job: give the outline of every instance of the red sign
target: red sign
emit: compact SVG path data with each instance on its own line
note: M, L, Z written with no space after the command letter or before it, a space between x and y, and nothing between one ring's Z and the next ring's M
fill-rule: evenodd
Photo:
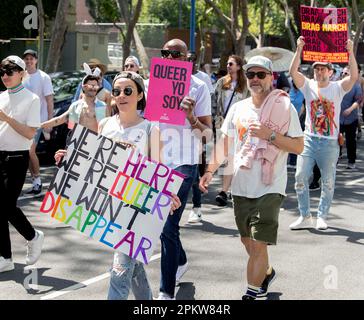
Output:
M348 39L348 23L347 8L317 8L301 5L300 9L301 25L301 35L304 37L305 45L303 49L303 61L323 61L335 63L348 63L348 55L346 47L346 43Z

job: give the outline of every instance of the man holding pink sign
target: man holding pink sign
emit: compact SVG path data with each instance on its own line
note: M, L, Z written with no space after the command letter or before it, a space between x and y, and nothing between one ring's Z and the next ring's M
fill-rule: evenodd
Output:
M192 63L186 62L187 56L187 47L185 43L177 38L167 42L161 51L162 59L153 59L149 84L145 116L148 120L160 122L161 139L164 143L163 154L164 163L175 170L184 174L185 178L178 194L182 206L175 211L173 216L168 217L161 236L162 249L161 256L161 274L160 293L158 299L163 300L175 299L174 294L175 288L183 274L187 271L187 258L179 237L179 223L187 201L189 192L196 177L201 150L201 138L205 136L210 139L212 135L211 100L209 90L204 82L192 75Z

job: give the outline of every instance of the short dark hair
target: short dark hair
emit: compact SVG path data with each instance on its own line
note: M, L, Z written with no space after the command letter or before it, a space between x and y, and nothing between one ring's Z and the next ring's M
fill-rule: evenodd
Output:
M100 77L92 75L89 75L85 77L83 81L83 84L85 84L90 81L99 81Z

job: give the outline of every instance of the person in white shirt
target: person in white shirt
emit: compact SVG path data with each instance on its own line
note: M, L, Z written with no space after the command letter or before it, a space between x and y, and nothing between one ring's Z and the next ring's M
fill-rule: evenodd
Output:
M27 89L34 93L39 97L41 105L40 112L41 122L49 120L53 118L53 112L54 106L53 97L54 93L52 83L49 75L37 68L38 58L36 51L29 49L24 52L23 57L28 75L23 84ZM50 139L50 130L46 129L38 129L32 145L30 149L30 155L29 168L32 178L32 188L26 193L31 194L39 194L42 189L42 185L40 175L40 167L39 160L36 154L36 148L43 131L44 138L48 140Z
M222 135L211 153L211 160L204 175L200 180L200 190L206 193L214 173L232 152L234 156L234 171L232 183L232 190L235 221L240 234L240 239L244 246L249 257L246 269L248 287L246 293L242 296L242 300L250 300L267 295L268 288L275 276L275 271L269 264L268 245L273 245L277 243L280 206L284 198L287 181L287 169L286 165L289 152L299 154L303 149L303 135L297 113L290 101L289 96L280 90L273 90L273 68L271 60L262 56L253 56L244 67L251 97L237 102L232 106L225 119L221 129ZM245 155L250 154L249 164L242 161L242 150L248 151ZM279 121L280 117L284 119L284 123ZM234 145L233 151L229 150Z
M31 146L33 137L40 125L40 102L37 96L25 88L22 84L22 79L25 74L25 64L21 58L17 56L9 56L2 61L0 67L0 73L1 79L7 90L0 94L0 194L2 207L0 217L0 273L3 272L14 270L14 265L12 258L11 244L9 230L9 222L13 225L18 232L27 240L27 248L26 265L34 264L40 257L44 236L43 232L34 229L22 211L17 205L17 200L20 194L25 180L29 159L29 150Z
M310 205L308 179L316 162L321 172L321 183L322 187L317 216L316 229L324 230L328 228L326 219L329 212L334 193L336 173L336 166L339 154L339 145L338 140L339 136L341 103L344 96L353 86L358 78L358 71L353 49L353 44L351 40L348 40L347 47L349 58L350 76L338 81L329 81L333 71L333 67L330 62L318 61L313 64L314 74L314 79L307 79L298 69L300 62L300 57L305 44L304 37L300 36L297 41L297 50L290 66L290 73L297 88L302 91L305 99L306 114L305 125L305 145L303 153L298 156L295 187L298 200L298 206L300 217L288 227L293 230L310 227L312 227L312 219L310 211Z
M242 58L236 55L232 55L228 57L227 66L227 75L219 79L217 82L214 95L212 101L212 105L214 120L214 128L217 135L224 119L228 113L229 109L233 104L246 98L249 93L247 88L246 79L243 70L243 62ZM215 200L219 206L226 206L228 203L228 192L230 188L232 179L231 165L232 163L232 155L226 160L223 176L222 190L216 195Z
M178 193L178 196L181 202L181 207L174 212L173 216L168 217L161 236L162 251L161 258L161 280L160 291L158 299L163 300L169 300L174 299L175 286L186 271L188 266L186 254L183 248L179 235L179 222L183 213L188 197L197 173L197 168L200 157L200 144L203 135L211 139L212 134L211 130L212 126L211 111L211 98L207 87L205 83L192 75L189 93L189 96L184 98L182 104L183 109L186 114L185 124L181 126L162 123L159 124L161 132L161 139L164 143L163 159L165 164L185 175L184 181ZM174 39L167 42L161 51L162 57L166 59L185 61L187 57L187 46L181 39Z

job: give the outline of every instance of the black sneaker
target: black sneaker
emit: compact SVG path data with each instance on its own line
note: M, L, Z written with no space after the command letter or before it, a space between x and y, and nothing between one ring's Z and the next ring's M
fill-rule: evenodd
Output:
M320 185L319 182L312 182L309 186L309 190L312 191L318 190L320 189Z
M228 203L228 198L227 194L223 191L221 191L216 197L215 199L219 206L226 206Z
M245 295L247 294L243 295L241 299L244 300L255 300L255 298L249 295Z
M31 189L26 192L26 194L32 194L37 195L41 193L42 189L42 184L38 185L40 184L35 184L37 185L33 185Z
M272 267L272 271L270 275L266 275L266 276L257 295L257 297L266 297L267 295L269 286L270 286L275 279L276 277L276 273L274 269Z

